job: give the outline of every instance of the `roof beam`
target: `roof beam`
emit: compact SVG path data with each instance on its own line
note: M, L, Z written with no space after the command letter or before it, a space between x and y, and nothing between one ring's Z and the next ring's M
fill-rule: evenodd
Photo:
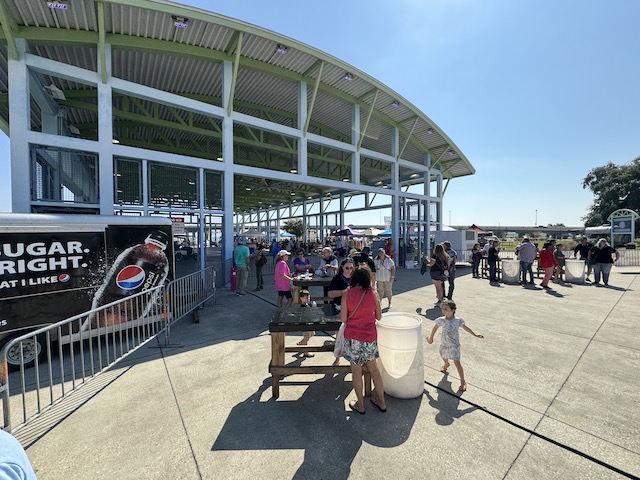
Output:
M237 44L235 48L235 57L233 63L233 69L231 85L228 103L227 115L230 117L233 111L233 106L234 94L237 81L243 38L244 33L240 32L238 36Z
M98 36L99 38L98 47L101 77L100 77L103 84L107 84L107 69L106 46L105 16L104 13L104 4L101 0L97 2L98 24Z
M360 137L357 148L358 150L361 148L371 117L375 109L375 106L380 90L376 89L375 95L372 103L369 109L368 115L363 128L360 134Z
M16 60L18 59L18 50L15 41L15 35L17 32L17 26L8 12L4 1L0 1L0 23L2 26L2 31L6 39L9 58Z
M318 74L315 81L312 95L310 103L308 109L307 116L304 127L303 132L303 136L306 136L311 119L312 114L318 90L321 80L323 70L324 62L321 61L319 67Z
M404 151L410 139L419 120L419 119L420 118L416 117L409 134L409 136L407 136L403 146L402 147L398 154L398 158L401 158Z

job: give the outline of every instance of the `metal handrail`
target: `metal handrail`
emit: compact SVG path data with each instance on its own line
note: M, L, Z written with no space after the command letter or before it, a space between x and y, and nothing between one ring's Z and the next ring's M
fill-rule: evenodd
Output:
M216 273L213 266L172 281L164 286L151 289L41 328L10 340L0 351L0 396L3 415L3 429L13 432L22 427L61 401L67 396L163 332L168 345L171 325L203 305L216 294ZM10 351L18 355L14 373L9 372L10 368L7 356ZM33 367L29 369L30 358L24 359L29 348L36 348ZM39 344L42 352L41 360L36 349ZM20 410L17 414L11 410Z

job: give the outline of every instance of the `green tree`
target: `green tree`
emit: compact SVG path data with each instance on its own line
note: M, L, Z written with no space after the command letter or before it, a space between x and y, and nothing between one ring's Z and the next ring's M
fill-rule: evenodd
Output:
M303 228L303 224L302 220L298 219L292 219L285 222L283 226L284 230L290 233L295 235L300 240L302 239L304 231Z
M592 169L583 180L583 188L591 190L595 197L594 201L584 219L586 226L595 226L603 224L614 211L623 208L627 208L637 212L640 211L640 157L636 157L631 163L624 165L616 165L610 162L603 166Z

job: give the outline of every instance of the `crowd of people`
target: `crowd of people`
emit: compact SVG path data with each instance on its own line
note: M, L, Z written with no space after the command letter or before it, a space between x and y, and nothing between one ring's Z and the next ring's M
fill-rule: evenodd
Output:
M349 361L353 375L353 383L356 399L349 402L350 409L360 414L366 413L363 394L362 368L366 366L372 377L376 393L370 402L381 411L386 412L383 381L374 359L379 357L375 322L381 318L382 300L387 299L386 311L391 310L396 269L393 242L390 238L372 257L370 247L366 246L359 250L351 249L346 257L340 261L330 246L322 248L319 265L312 265L303 248L296 248L291 270L289 266L292 244L275 245L271 247L275 264L274 281L277 293L277 305L282 308L285 298L287 308L294 303L291 292L294 276L311 273L330 278L329 286L324 287L324 296L332 305L346 327L343 331L344 343L334 363L338 365L341 357ZM449 241L435 245L432 254L424 259L423 274L428 270L436 292L436 305L441 308L443 315L436 319L433 329L426 340L431 344L438 329L442 329L440 353L444 363L441 370L445 374L453 361L460 377L459 391L465 391L467 387L461 362L459 332L460 328L478 338L485 338L469 328L462 319L456 316L456 305L453 301L458 255ZM538 260L538 266L544 273L540 286L545 289L551 289L549 283L563 281L567 257L562 245L551 239L545 242L541 249L526 235L513 252L519 261L520 273L519 282L523 285L534 284L533 264ZM599 285L601 280L608 286L611 267L620 254L602 237L593 245L583 237L573 251L573 257L583 260L586 266L586 281L591 283L589 276L593 273L595 285ZM268 262L260 245L252 256L240 240L234 254L235 265L238 270L238 295L246 294L246 274L252 259L256 268L257 290L263 289L264 282L261 273L261 267ZM500 244L499 240L490 240L484 248L475 243L471 252L472 277L481 278L481 261L485 258L490 282L499 282ZM309 291L303 290L300 296L300 308L311 306ZM307 345L314 332L306 332L298 345Z

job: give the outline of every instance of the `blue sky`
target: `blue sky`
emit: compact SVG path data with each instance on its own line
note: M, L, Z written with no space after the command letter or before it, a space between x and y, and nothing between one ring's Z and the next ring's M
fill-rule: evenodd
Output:
M444 130L477 169L476 175L452 180L444 198L444 222L456 225L524 225L556 223L579 225L594 197L582 187L582 180L589 170L610 161L621 165L640 155L640 36L637 32L640 0L597 1L505 0L411 0L352 2L329 0L318 2L246 0L224 2L193 0L180 2L249 22L299 40L344 60L388 85L423 111ZM9 176L0 176L0 211L10 211ZM8 139L0 133L0 166L4 172L9 168Z

